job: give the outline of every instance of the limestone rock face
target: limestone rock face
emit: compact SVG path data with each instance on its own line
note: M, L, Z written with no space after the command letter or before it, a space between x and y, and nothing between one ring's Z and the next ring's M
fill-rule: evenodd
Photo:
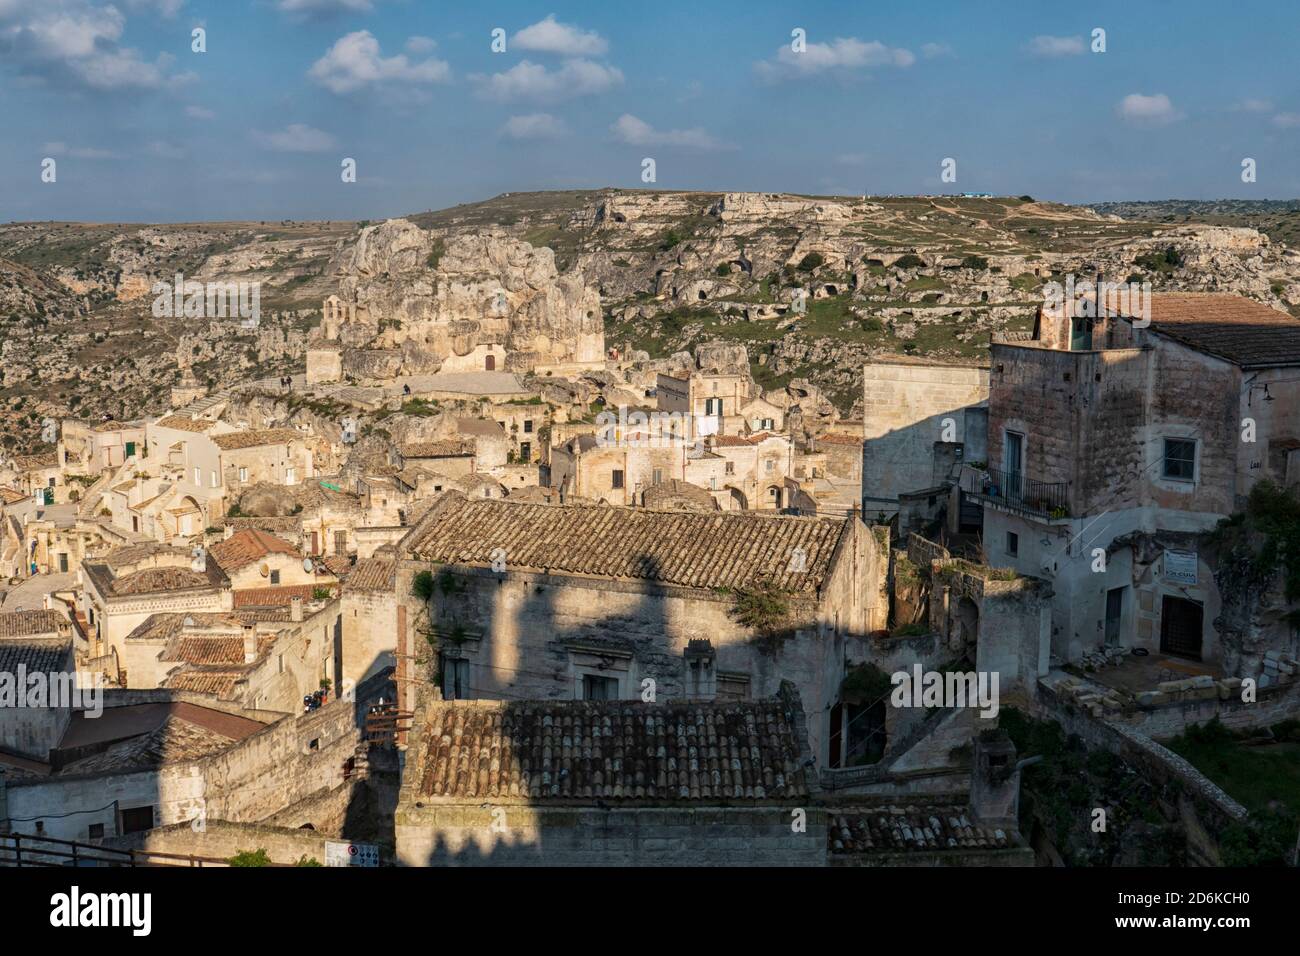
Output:
M363 230L355 243L341 252L335 262L340 298L352 306L352 319L341 326L339 338L346 346L401 353L399 374L482 371L486 368L527 373L541 367L602 368L604 360L603 322L599 294L578 270L560 275L550 248L538 248L498 231L439 239L407 220L390 220Z

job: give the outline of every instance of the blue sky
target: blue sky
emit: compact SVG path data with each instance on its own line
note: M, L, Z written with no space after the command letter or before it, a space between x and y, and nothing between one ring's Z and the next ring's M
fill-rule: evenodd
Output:
M993 192L1073 202L1170 198L1293 198L1300 195L1300 78L1294 68L1300 3L1100 2L1083 6L1032 2L822 3L732 2L454 3L383 0L0 0L0 219L175 221L206 219L372 219L472 201L510 190L641 185L642 158L656 160L657 187L833 193ZM940 182L941 162L957 160L957 183ZM344 157L357 160L357 182L340 181ZM205 28L207 53L191 52L193 28ZM57 182L41 183L41 161L57 162ZM1256 160L1257 182L1241 182L1241 161ZM1105 53L1090 52L1093 29L1105 29ZM492 52L492 30L505 30L506 52ZM805 30L805 50L791 50L794 29Z

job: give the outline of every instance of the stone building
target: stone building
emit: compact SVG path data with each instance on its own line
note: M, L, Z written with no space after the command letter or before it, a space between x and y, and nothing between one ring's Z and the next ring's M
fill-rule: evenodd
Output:
M1105 648L1139 648L1220 665L1231 657L1215 624L1224 607L1203 535L1243 505L1252 487L1265 476L1286 487L1300 478L1300 377L1300 324L1285 314L1238 296L1202 293L1153 295L1149 321L1112 299L1099 311L1092 300L1039 314L1033 337L991 344L988 470L965 475L966 489L984 502L984 543L991 561L1053 582L1052 653L1065 662Z
M395 820L396 856L404 865L545 865L550 866L825 865L824 811L808 808L810 767L797 699L788 693L781 698L723 701L681 700L647 704L638 700L584 701L424 700L417 716ZM791 823L802 809L804 827Z
M864 368L864 391L861 480L863 513L896 513L900 494L938 485L962 461L983 461L986 455L985 444L986 414L980 406L989 395L989 372L986 367L900 360L869 362Z
M754 698L774 695L782 679L792 680L808 706L811 751L825 759L825 714L835 702L847 658L863 659L869 652L865 636L886 623L885 548L857 516L838 520L728 513L663 512L602 506L527 504L467 498L453 492L444 494L400 543L394 591L399 602L397 643L426 633L439 649L435 666L447 697L557 699L633 699L652 688L659 697ZM765 601L759 595L771 597L770 612L741 623L742 608Z
M80 608L90 627L90 656L101 661L100 667L112 681L129 686L152 686L152 672L144 676L145 684L138 683L130 673L125 638L152 614L228 611L232 609L230 580L215 561L205 561L200 571L191 550L152 544L121 546L82 564L82 591Z

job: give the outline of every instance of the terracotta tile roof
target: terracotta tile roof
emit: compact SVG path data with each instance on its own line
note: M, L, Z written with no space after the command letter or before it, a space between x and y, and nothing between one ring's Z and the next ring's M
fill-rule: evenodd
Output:
M399 545L402 553L435 563L491 566L493 550L503 548L510 568L657 582L695 588L745 588L764 580L793 593L816 593L828 573L834 549L849 527L849 520L766 515L748 512L691 513L568 504L548 505L469 497L457 492L444 492ZM790 571L795 548L802 550L805 572Z
M114 596L132 595L198 588L205 588L215 586L217 582L207 573L196 572L187 567L163 567L159 568L148 568L126 574L113 580L111 589Z
M863 437L837 433L827 433L814 440L819 443L856 446L861 446L863 443Z
M405 458L471 457L474 452L472 444L468 442L450 440L410 443L401 446L401 455Z
M871 809L847 811L833 814L828 822L828 849L833 854L848 854L953 851L980 849L1005 849L1019 845L1013 832L980 825L972 820L968 808L952 806L885 806Z
M397 563L393 557L372 557L368 559L359 560L345 583L345 589L349 591L391 591L394 586L395 574Z
M96 561L114 570L118 570L158 554L172 554L183 557L188 563L190 551L156 542L144 542L137 544L120 546L111 550Z
M68 618L53 610L21 610L8 612L0 612L0 638L8 638L27 637L46 634L57 634L61 628L67 629L70 625Z
M643 496L643 503L646 508L661 510L681 510L711 512L720 510L716 501L706 488L678 479L670 479L645 489Z
M169 645L159 656L160 661L177 661L197 665L206 665L217 664L236 665L245 663L244 642L242 636L217 636L185 635L172 640Z
M260 588L243 589L232 591L234 609L257 608L288 607L294 597L301 598L305 603L312 601L316 588L331 588L329 582L319 584L272 586Z
M164 417L153 424L158 427L197 433L205 433L217 424L213 421L200 419L195 419L179 414L175 414Z
M162 681L160 686L173 689L213 695L221 699L231 699L238 683L244 676L244 671L214 670L200 670L184 669L170 675Z
M682 702L647 704L636 701L460 701L431 703L427 711L419 792L425 798L452 801L517 798L531 802L615 800L666 802L779 800L806 795L807 787L792 724L780 700L732 702Z
M290 543L258 529L250 528L235 533L229 538L214 545L208 549L208 554L228 573L247 566L272 553L301 556L300 552Z
M710 443L717 447L744 447L753 445L757 443L752 437L739 436L735 435L713 435L711 439Z
M15 456L13 459L15 470L22 472L45 470L59 467L57 452L49 452L40 454Z
M187 620L191 622L190 628L216 628L239 629L263 620L288 620L287 610L266 617L263 612L241 610L236 612L164 612L150 615L126 636L125 641L154 640L169 640L178 636L185 629Z
M286 443L297 440L303 440L307 437L304 433L288 428L273 428L229 433L213 436L211 441L223 450L235 450L253 447Z
M171 704L168 712L159 725L148 731L109 746L101 752L69 763L60 770L61 774L78 774L123 772L157 768L170 763L194 760L225 750L242 737L227 734L217 725L192 720L183 708L201 711L205 709L184 703Z
M0 487L0 503L11 504L23 501L28 497L21 492L8 487Z
M352 573L354 566L350 556L342 554L330 554L321 559L322 563L330 573L341 579L345 578Z
M0 639L0 673L15 674L21 666L29 673L39 672L46 673L61 671L69 665L72 652L72 642L70 638L20 638Z
M1215 293L1166 293L1151 295L1151 328L1158 333L1199 351L1219 357L1245 368L1284 366L1300 364L1300 320L1264 304L1238 295Z

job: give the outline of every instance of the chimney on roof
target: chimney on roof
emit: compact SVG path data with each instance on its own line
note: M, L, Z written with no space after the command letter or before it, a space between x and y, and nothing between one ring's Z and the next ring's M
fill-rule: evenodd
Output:
M1014 825L1018 818L1018 805L1020 782L1020 768L1015 747L1007 733L1001 729L983 731L976 735L974 742L974 767L971 779L970 805L972 814L977 820L988 825Z
M255 661L257 656L257 637L256 628L252 626L244 627L243 639L244 663L251 663Z
M293 595L290 601L290 620L293 622L301 622L303 619L303 598L298 595Z

